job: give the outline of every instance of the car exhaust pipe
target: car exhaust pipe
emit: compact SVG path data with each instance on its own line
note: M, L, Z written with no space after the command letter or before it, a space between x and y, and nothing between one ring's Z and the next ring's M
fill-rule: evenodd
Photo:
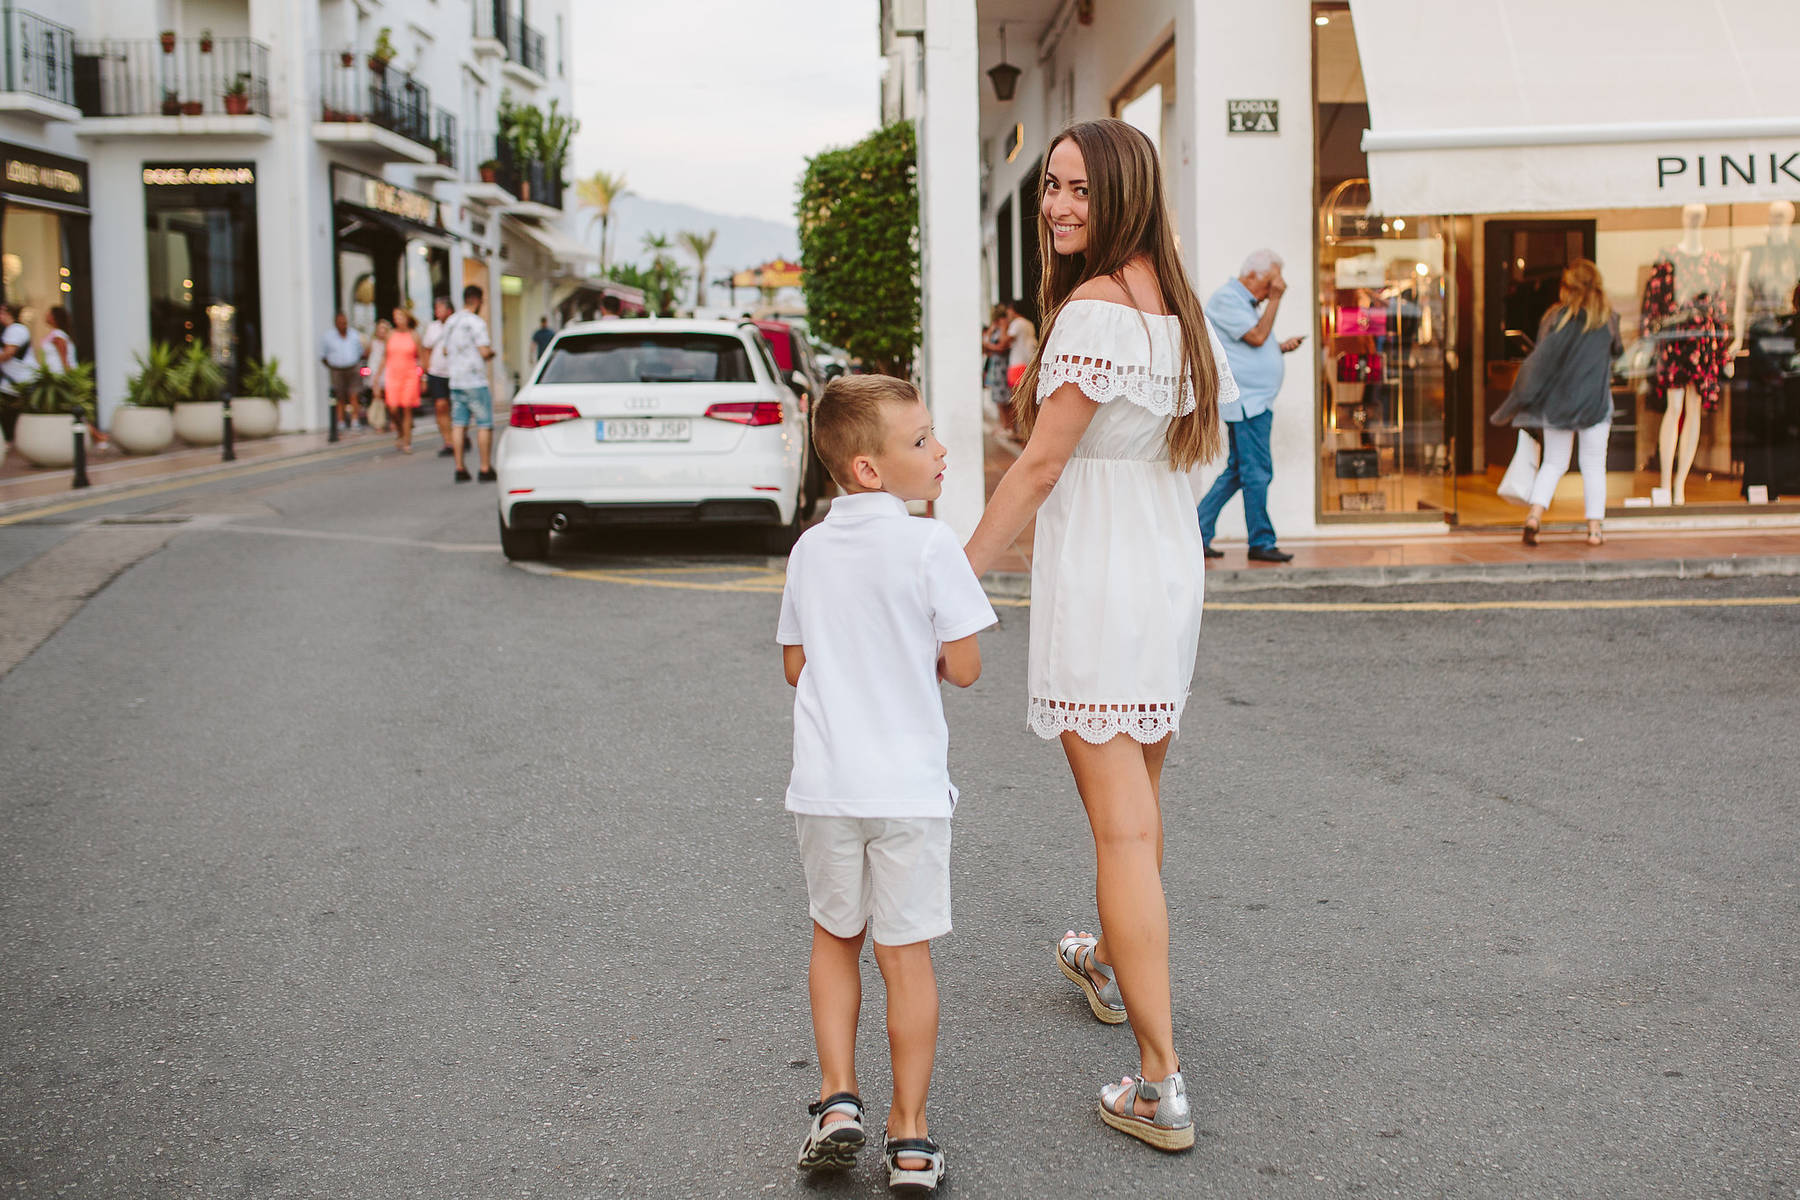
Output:
M560 533L566 532L571 524L567 513L558 512L550 519L550 527L552 531Z

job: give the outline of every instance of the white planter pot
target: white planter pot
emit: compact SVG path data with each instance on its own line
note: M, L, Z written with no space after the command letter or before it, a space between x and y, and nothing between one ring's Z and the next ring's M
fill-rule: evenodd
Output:
M195 445L217 445L223 441L222 415L223 411L222 402L185 402L174 405L173 418L174 433L186 442Z
M126 406L115 411L109 433L114 443L126 453L137 455L154 454L168 449L174 437L174 425L172 413L166 408Z
M300 401L292 398L277 403L278 423L278 430L291 432L303 429L303 414Z
M74 463L73 440L74 418L64 414L20 413L14 430L13 445L28 462L41 467L69 467Z
M276 402L265 398L251 397L235 397L231 403L234 437L253 438L264 438L274 435L279 425L278 412Z

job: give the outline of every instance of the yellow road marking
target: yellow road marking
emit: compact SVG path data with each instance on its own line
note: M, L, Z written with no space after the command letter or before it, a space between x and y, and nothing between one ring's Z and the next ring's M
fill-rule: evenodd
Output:
M375 448L366 443L294 456L273 459L186 477L105 492L62 503L27 509L0 517L0 526L9 526L94 506L108 504L265 472L272 470L328 460Z
M1662 598L1578 600L1410 601L1324 602L1248 602L1208 601L1204 607L1209 612L1333 613L1517 611L1565 611L1647 609L1800 607L1800 596L1773 597ZM783 570L723 567L569 569L549 572L562 577L630 586L731 593L779 594L785 578ZM742 579L709 581L667 577L680 574L742 572ZM1028 608L1029 599L1014 597L989 597L995 607Z

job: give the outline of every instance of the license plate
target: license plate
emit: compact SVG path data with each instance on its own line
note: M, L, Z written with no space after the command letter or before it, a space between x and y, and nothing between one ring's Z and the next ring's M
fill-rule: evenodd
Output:
M684 442L691 440L691 421L687 419L609 419L596 421L596 441L601 442Z

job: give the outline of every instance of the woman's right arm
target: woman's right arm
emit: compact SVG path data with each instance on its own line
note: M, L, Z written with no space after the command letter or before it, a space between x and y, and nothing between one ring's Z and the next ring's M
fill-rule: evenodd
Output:
M964 550L977 576L985 574L1025 528L1055 486L1066 463L1099 410L1099 404L1088 399L1074 383L1064 383L1043 400L1029 439L1021 454L999 482Z

